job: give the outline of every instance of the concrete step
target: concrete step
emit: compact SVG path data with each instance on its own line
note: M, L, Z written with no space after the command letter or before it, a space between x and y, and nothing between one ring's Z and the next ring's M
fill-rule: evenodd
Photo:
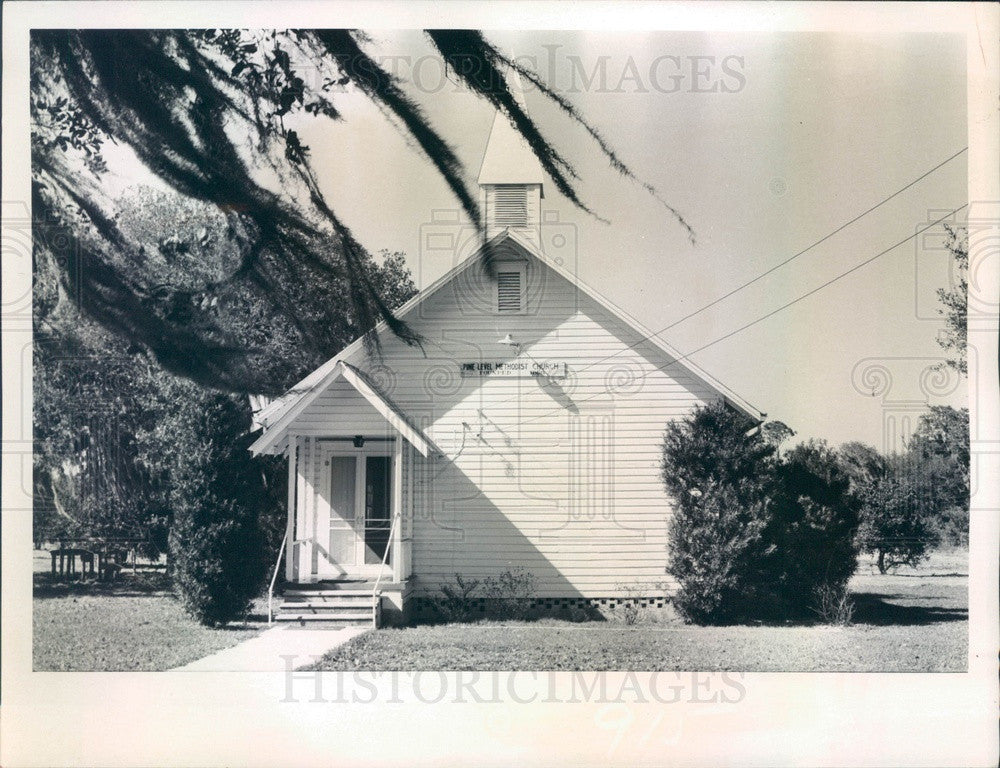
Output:
M346 603L371 604L373 600L371 592L341 591L308 592L292 591L287 591L282 594L282 599L288 602L304 601L325 602L332 602L337 601Z
M370 614L374 611L371 605L363 605L311 603L282 603L279 607L279 611L284 611L310 613L326 613L335 612L357 614Z
M360 597L366 595L371 598L373 592L369 589L287 589L281 594L286 595L294 595L297 597Z
M350 613L306 613L287 611L281 611L274 617L277 622L328 622L347 625L369 626L372 622L372 616Z

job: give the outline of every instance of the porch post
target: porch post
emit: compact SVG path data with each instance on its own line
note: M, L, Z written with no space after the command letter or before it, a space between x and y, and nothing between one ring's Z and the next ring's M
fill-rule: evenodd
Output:
M404 449L404 459L406 463L406 503L403 513L401 550L403 557L401 558L402 574L402 579L408 579L412 573L412 541L413 521L416 504L414 498L414 478L416 467L415 457L418 453L412 444L407 444Z
M304 438L302 451L304 455L300 456L299 489L298 507L300 515L297 527L300 538L308 540L299 547L298 570L298 580L303 581L305 576L309 581L315 581L316 577L315 567L316 547L318 532L316 514L316 504L314 480L316 472L316 437L311 436Z
M297 548L294 544L295 538L296 492L298 468L298 437L292 433L289 437L288 454L288 472L286 538L285 563L285 580L292 583L295 579L295 559L297 555Z
M403 579L402 560L402 525L403 521L402 498L402 480L403 436L397 433L394 443L392 473L392 520L396 523L393 527L393 537L390 543L392 554L391 560L392 564L393 581L398 583Z

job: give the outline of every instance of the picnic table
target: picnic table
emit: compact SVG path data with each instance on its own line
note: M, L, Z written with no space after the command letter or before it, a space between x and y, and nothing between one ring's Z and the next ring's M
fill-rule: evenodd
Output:
M131 557L132 572L136 573L136 562L137 548L142 540L115 540L111 541L83 541L61 542L57 549L50 550L52 575L64 576L68 575L91 576L97 575L100 579L115 578ZM77 558L80 558L80 569L77 571Z
M80 556L81 564L80 576L88 574L93 575L95 571L95 553L86 549L70 547L61 547L50 552L52 574L56 576L58 560L58 574L64 575L77 573L76 558Z

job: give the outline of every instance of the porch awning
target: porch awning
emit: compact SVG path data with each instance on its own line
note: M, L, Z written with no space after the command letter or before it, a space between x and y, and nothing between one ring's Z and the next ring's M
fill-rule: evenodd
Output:
M286 436L298 416L338 379L344 379L396 430L424 456L441 453L440 449L385 395L379 391L376 385L360 370L340 359L329 371L291 401L285 403L280 414L264 431L262 435L250 446L250 451L256 455L273 452Z

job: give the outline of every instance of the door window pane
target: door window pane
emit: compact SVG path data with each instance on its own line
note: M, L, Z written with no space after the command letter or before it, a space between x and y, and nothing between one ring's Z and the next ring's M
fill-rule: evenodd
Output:
M366 458L365 489L365 564L381 564L389 542L389 532L391 520L391 461L390 457L370 456ZM385 562L390 563L391 558L387 558Z
M331 563L342 565L354 565L356 561L356 548L355 517L356 501L355 484L357 459L352 456L331 456L330 461L331 468L330 483L330 524L328 558Z

